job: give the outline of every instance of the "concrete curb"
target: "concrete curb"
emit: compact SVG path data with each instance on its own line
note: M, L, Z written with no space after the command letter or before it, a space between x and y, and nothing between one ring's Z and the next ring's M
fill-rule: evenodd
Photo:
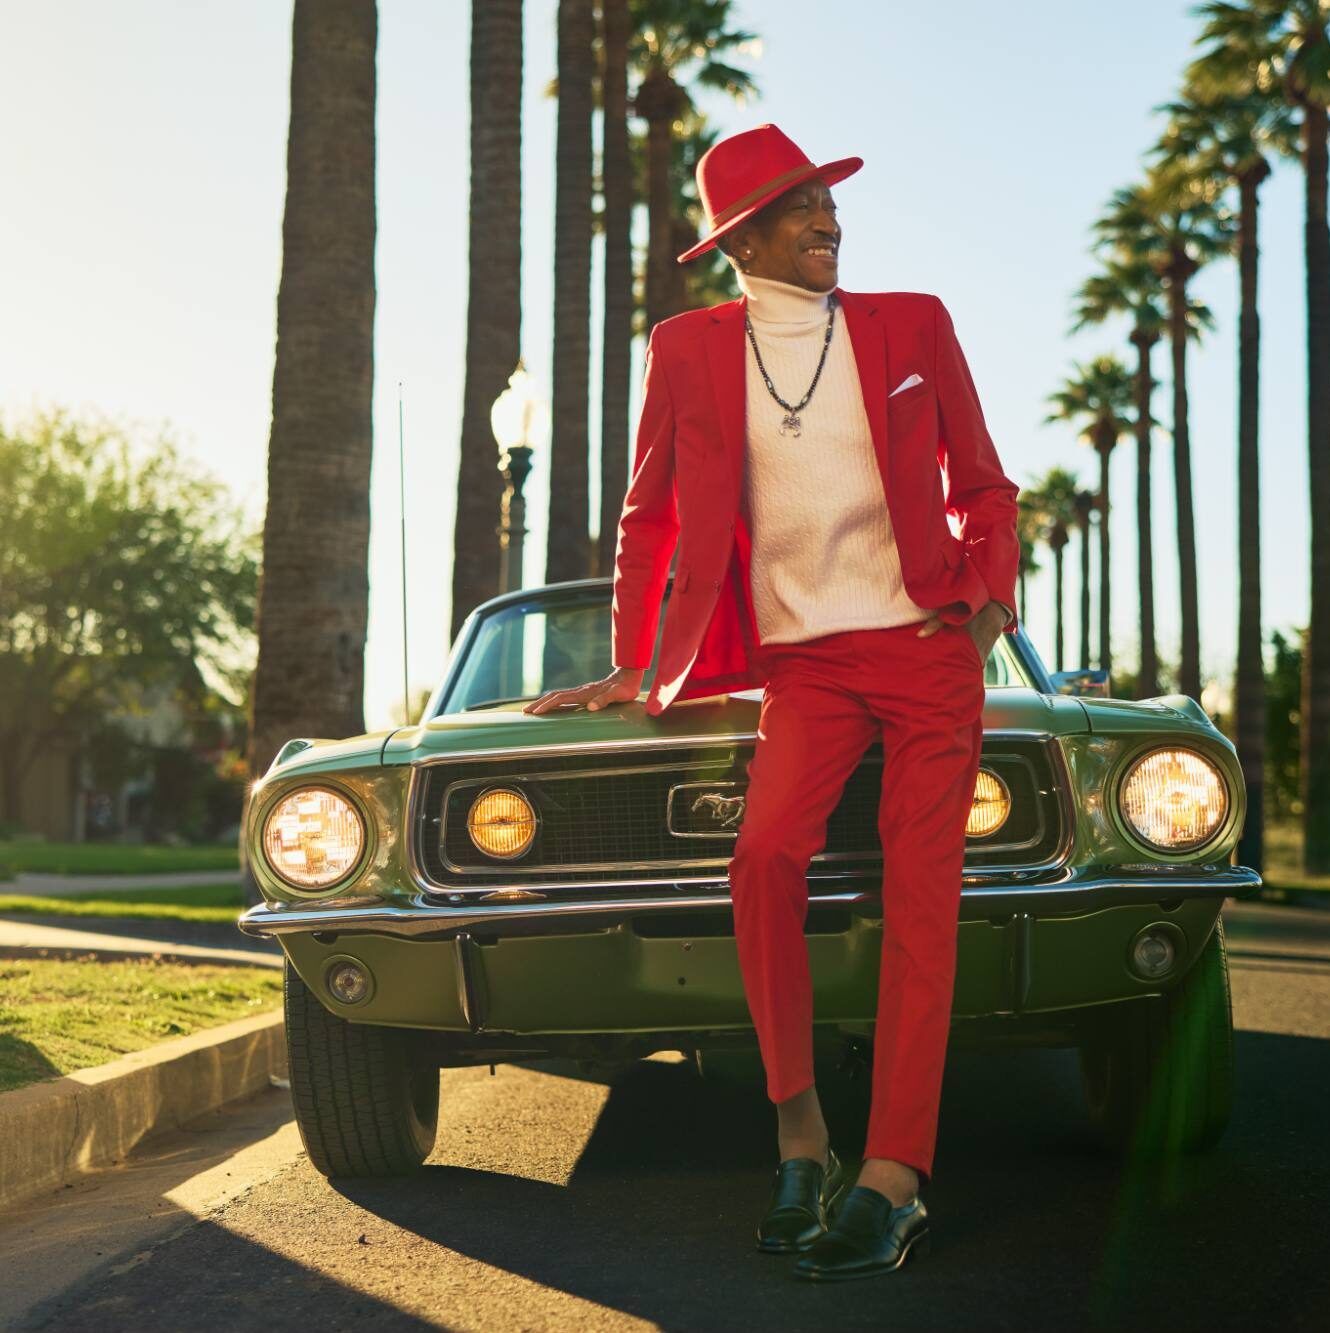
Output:
M144 1137L182 1124L269 1086L272 1075L285 1073L286 1049L281 1011L251 1017L185 1037L169 1040L111 1063L0 1095L0 1209L6 1209L33 1195L56 1189L78 1176L122 1160Z

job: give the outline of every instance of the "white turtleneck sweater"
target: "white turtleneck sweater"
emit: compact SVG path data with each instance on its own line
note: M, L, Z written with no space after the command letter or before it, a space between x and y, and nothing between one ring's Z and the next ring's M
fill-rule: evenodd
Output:
M768 392L746 334L747 451L743 502L752 539L750 574L760 643L794 642L850 629L894 626L926 619L935 609L918 606L904 590L900 563L843 310L838 308L826 362L813 397L800 414L802 435L778 433L784 411ZM739 274L738 279L766 370L781 398L796 405L808 389L821 354L828 313L828 295L774 280Z

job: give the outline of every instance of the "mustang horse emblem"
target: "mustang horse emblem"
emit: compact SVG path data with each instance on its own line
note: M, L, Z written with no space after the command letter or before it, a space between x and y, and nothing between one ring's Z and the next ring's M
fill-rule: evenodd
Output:
M724 796L718 793L706 793L694 800L690 807L690 812L696 814L703 810L719 827L726 828L736 827L743 816L745 808L745 796L741 794L733 796Z

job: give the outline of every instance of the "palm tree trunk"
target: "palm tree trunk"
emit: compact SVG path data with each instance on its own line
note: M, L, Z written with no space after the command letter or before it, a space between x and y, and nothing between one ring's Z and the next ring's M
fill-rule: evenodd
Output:
M1080 604L1079 611L1080 667L1088 668L1092 660L1090 645L1090 621L1091 617L1090 592L1090 518L1088 513L1081 522L1080 563Z
M1152 447L1151 406L1153 387L1151 352L1158 336L1151 331L1138 329L1131 335L1138 354L1135 388L1136 394L1135 436L1137 447L1137 478L1136 497L1138 540L1138 582L1140 657L1137 693L1142 699L1156 696L1159 692L1153 589L1151 454Z
M252 777L263 773L281 744L293 736L343 737L363 732L364 652L367 622L375 289L375 118L377 18L374 0L296 0L294 7L287 176L260 595L257 616L259 654L252 695L247 761Z
M551 471L546 580L555 581L587 577L591 560L588 529L588 401L590 345L590 291L592 162L593 54L594 26L591 0L560 0L558 10L558 109L556 134L555 263Z
M1054 549L1055 594L1055 670L1060 672L1065 669L1064 655L1064 610L1063 606L1064 588L1064 546L1059 546Z
M472 5L470 63L470 153L469 250L466 358L454 537L450 640L474 606L499 592L499 517L503 484L489 415L494 401L503 391L520 357L521 297L521 172L522 0L493 0Z
M1173 256L1168 278L1169 312L1173 383L1174 460L1181 615L1179 690L1199 701L1200 690L1198 596L1194 514L1190 462L1188 401L1186 380L1187 308L1186 282L1196 267L1183 253Z
M1263 170L1249 172L1240 178L1239 255L1240 287L1239 346L1238 531L1239 612L1235 697L1236 744L1247 790L1248 810L1238 849L1238 862L1259 871L1263 864L1264 786L1266 710L1261 614L1259 474L1259 433L1258 188L1270 169L1262 162Z
M1310 497L1310 619L1303 681L1301 747L1305 874L1330 874L1330 233L1327 229L1327 112L1324 106L1307 105L1304 110L1304 161L1307 193L1305 238L1308 320L1308 410Z
M618 524L628 483L633 295L632 253L630 240L633 187L627 118L627 51L629 31L628 0L602 0L602 49L604 56L602 78L603 136L602 166L604 205L604 295L602 381L601 495L597 573L612 574L616 552Z
M1100 481L1098 501L1100 517L1099 552L1100 580L1099 625L1100 668L1108 673L1111 687L1112 658L1111 649L1111 589L1109 467L1113 440L1111 436L1096 443L1100 464Z
M686 291L685 275L676 260L673 188L671 176L673 152L673 124L686 106L685 96L666 69L656 64L643 79L635 97L635 112L647 122L647 201L649 224L645 293L647 334L655 324L685 309Z
M340 738L364 732L364 653L367 630L375 290L375 122L377 17L375 0L294 0L287 168L261 579L257 613L258 660L250 702L246 762L250 777L261 776L284 741L299 735ZM261 895L247 866L242 871L244 896L252 903Z

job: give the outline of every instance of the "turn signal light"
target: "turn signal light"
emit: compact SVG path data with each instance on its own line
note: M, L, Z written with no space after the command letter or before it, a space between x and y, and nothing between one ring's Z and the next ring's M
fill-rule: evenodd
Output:
M536 814L531 804L521 792L508 788L492 788L479 795L468 812L467 829L473 843L483 854L500 859L514 859L526 853L533 843L536 830Z
M981 837L990 835L1003 826L1009 816L1011 808L1010 791L1000 777L986 769L980 768L976 776L975 791L971 809L967 820L966 833L968 837Z

